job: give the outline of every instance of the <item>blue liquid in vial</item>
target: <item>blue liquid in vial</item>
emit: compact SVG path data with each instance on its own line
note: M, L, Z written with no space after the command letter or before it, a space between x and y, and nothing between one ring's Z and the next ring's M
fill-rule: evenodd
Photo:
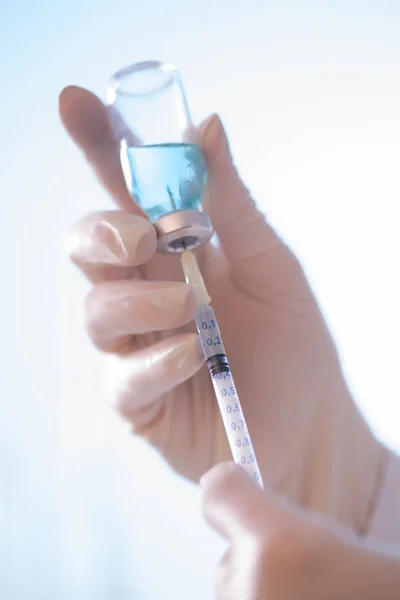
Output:
M126 152L130 168L131 182L127 182L133 196L152 221L156 220L168 213L179 210L200 210L201 198L207 182L207 169L203 155L199 146L191 144L164 144L136 147L128 147Z

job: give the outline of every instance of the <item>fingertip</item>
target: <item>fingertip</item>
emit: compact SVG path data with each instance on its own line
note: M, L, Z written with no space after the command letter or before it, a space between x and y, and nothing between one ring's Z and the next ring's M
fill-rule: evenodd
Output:
M239 535L251 534L254 528L254 511L260 508L260 498L256 491L254 484L242 467L231 462L226 462L215 466L201 478L203 515L208 523L218 532L225 537L232 539Z
M59 104L64 107L66 107L72 104L83 95L86 93L90 93L86 89L79 86L69 85L62 89L59 95Z
M242 466L230 461L218 464L200 478L200 484L203 494L203 503L206 513L209 506L219 505L224 504L228 505L235 504L236 500L241 496L246 498L254 496L254 492L258 495L263 493L259 486Z
M142 264L148 261L155 254L157 247L157 237L156 232L153 226L152 227L149 222L150 227L147 232L144 233L137 243L135 254L135 264Z
M106 144L110 144L113 139L111 131L106 108L103 102L92 92L84 88L70 84L59 93L59 112L61 120L68 132L79 146L83 146L84 151L86 145L95 143Z
M86 101L91 100L96 103L100 101L94 94L84 88L78 87L80 86L69 85L60 92L58 100L59 108L59 113L64 124L69 125L69 118L74 115L76 109L81 107Z
M228 461L219 463L214 466L208 471L201 476L200 481L200 486L204 491L217 484L228 475L229 476L236 471L241 468L232 461Z
M117 211L101 211L86 216L75 224L68 235L64 246L66 253L73 262L82 265L89 264L93 265L136 266L148 261L156 251L157 243L156 231L150 221L138 215Z
M222 499L239 485L243 485L243 483L254 483L246 471L239 465L231 461L217 464L200 478L200 485L202 489L204 498L206 502L210 499L220 501Z
M224 158L231 160L231 155L228 138L224 127L220 117L217 113L214 113L205 120L200 126L199 131L201 143L204 151L212 166L212 160Z
M212 125L214 121L219 119L219 117L217 113L212 113L201 122L198 128L200 139L203 140L206 136L207 132Z

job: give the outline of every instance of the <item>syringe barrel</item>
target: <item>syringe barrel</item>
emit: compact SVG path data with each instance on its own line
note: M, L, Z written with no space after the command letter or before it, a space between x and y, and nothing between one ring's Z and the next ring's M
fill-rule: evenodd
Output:
M260 471L240 402L237 390L232 376L231 371L214 311L210 305L199 306L195 319L196 325L205 356L227 436L234 461L243 467L258 484L263 487Z

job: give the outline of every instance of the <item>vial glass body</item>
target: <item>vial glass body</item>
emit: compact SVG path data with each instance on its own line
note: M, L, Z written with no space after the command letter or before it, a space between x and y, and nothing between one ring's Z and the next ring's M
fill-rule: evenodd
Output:
M207 181L207 169L203 154L197 142L196 131L192 123L180 75L175 67L154 60L135 64L119 71L111 78L106 98L114 134L120 142L121 163L127 187L134 199L155 225L161 239L160 250L169 252L182 250L178 239L188 238L182 248L199 245L211 236L212 228L207 216L201 213L201 200ZM162 219L171 213L176 216Z

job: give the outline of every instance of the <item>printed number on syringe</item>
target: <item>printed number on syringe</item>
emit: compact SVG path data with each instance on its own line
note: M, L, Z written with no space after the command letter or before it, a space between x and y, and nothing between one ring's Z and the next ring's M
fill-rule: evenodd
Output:
M207 338L206 342L209 347L214 346L221 345L221 340L219 336L216 336L214 339L214 340L211 338Z
M234 405L236 406L235 407L232 411L232 406L228 404L227 406L226 404L226 409L227 413L238 412L240 412L240 407L238 403Z
M208 324L206 321L202 322L202 329L204 330L211 329L216 327L215 323L213 319L212 318Z

